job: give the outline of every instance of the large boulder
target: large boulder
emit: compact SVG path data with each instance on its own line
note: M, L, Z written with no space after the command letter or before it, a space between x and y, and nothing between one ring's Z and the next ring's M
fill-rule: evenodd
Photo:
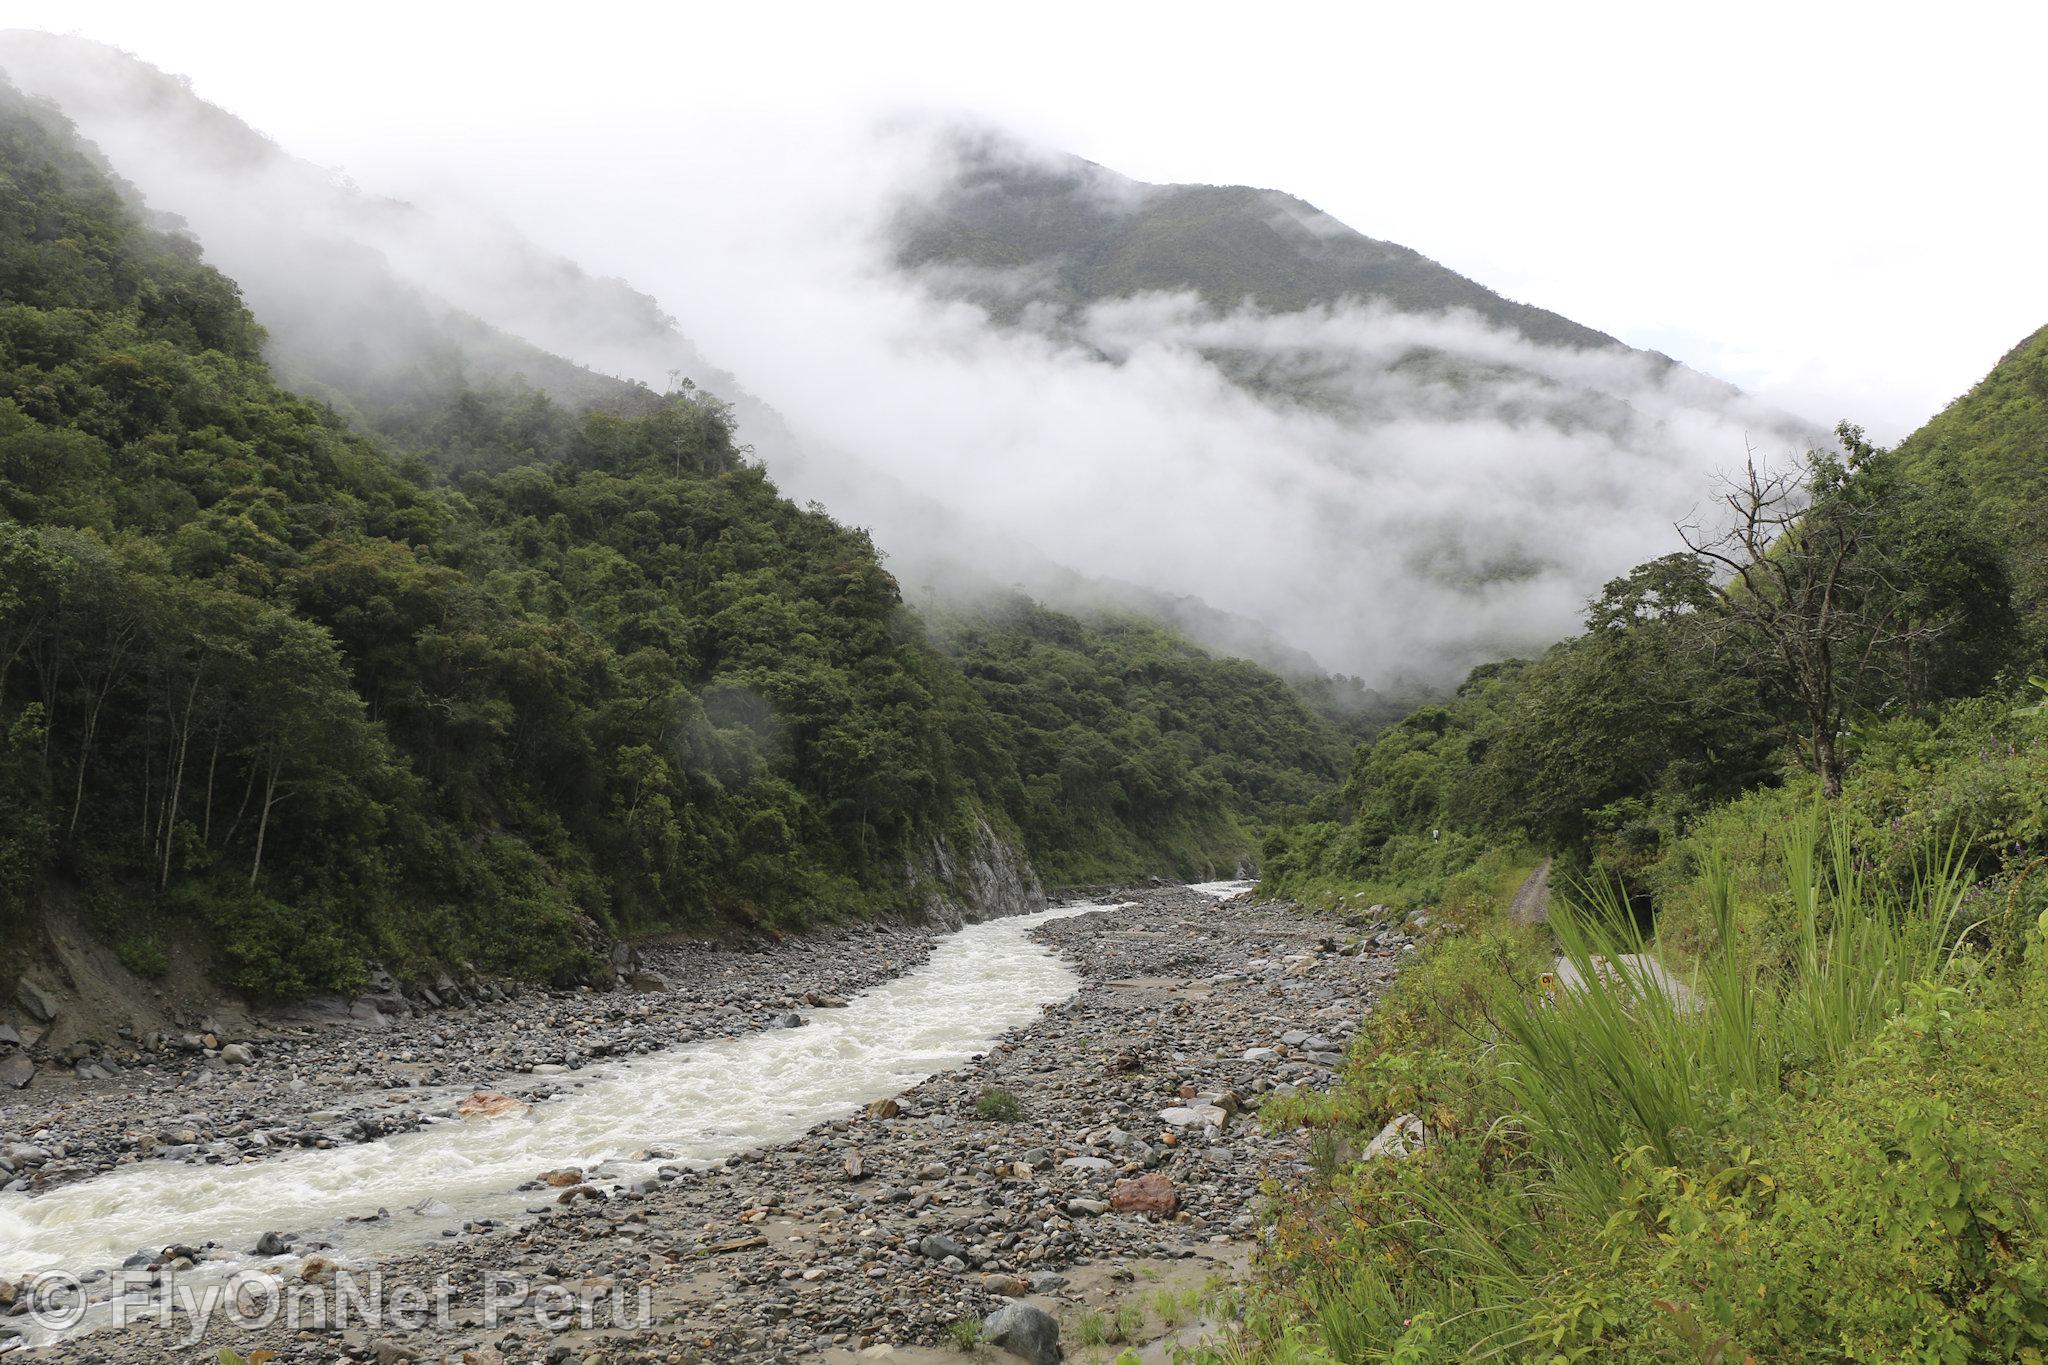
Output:
M1173 1215L1179 1208L1177 1188L1166 1175L1154 1172L1123 1182L1112 1189L1109 1198L1110 1206L1120 1212L1134 1212L1165 1216Z
M0 1058L0 1088L20 1090L28 1086L35 1074L35 1067L27 1055L16 1052Z
M984 1340L1034 1365L1062 1365L1064 1354L1059 1342L1059 1325L1050 1313L1028 1303L1013 1300L989 1316L984 1322L982 1334Z

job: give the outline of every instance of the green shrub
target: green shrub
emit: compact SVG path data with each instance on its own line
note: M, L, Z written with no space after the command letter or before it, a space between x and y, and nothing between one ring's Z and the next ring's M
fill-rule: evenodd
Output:
M1023 1106L1014 1094L1004 1089L992 1088L983 1090L977 1097L974 1106L975 1115L984 1121L999 1122L1013 1122L1023 1117Z
M122 965L137 976L149 979L160 979L170 971L170 960L159 940L153 937L124 939L115 950Z
M360 989L366 977L362 947L326 907L316 904L292 906L248 890L220 892L189 882L173 896L173 905L204 920L214 931L227 965L224 976L228 983L261 999L291 998L325 992L344 994Z

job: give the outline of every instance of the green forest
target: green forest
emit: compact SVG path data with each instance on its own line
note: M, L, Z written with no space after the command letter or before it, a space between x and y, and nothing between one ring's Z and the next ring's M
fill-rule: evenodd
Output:
M921 852L988 824L1060 880L1233 870L1254 853L1259 824L1334 783L1341 765L1336 730L1263 669L1206 655L1158 626L1067 618L1021 602L932 631L908 609L866 535L783 499L737 439L727 407L706 393L627 390L602 407L573 412L528 389L423 382L369 431L278 385L262 360L263 331L187 237L161 228L54 110L0 92L0 813L0 897L11 934L30 933L44 905L70 906L145 963L162 935L199 933L218 946L224 979L261 996L350 989L373 957L407 973L445 962L561 983L586 976L607 936L661 927L788 926L916 907Z

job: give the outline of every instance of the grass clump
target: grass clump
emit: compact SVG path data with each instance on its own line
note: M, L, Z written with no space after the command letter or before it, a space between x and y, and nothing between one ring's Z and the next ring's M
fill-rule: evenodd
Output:
M958 1319L950 1323L945 1330L946 1340L953 1348L963 1352L974 1352L981 1343L984 1325L981 1317L977 1315Z
M1024 1117L1022 1102L1010 1091L998 1088L988 1088L979 1093L974 1104L974 1112L977 1118L992 1122L1014 1122Z

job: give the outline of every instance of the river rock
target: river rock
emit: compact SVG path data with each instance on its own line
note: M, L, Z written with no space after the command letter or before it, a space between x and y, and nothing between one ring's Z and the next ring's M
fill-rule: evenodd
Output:
M982 1335L984 1340L1034 1365L1062 1365L1064 1355L1060 1344L1058 1322L1048 1313L1030 1303L1011 1301L984 1320Z
M33 1079L36 1069L27 1055L16 1052L0 1058L0 1088L20 1090L27 1087Z
M919 1253L931 1260L942 1261L950 1257L965 1258L966 1250L957 1240L942 1234L929 1234L922 1238L918 1245Z
M1213 1104L1171 1107L1158 1113L1160 1120L1173 1127L1191 1127L1204 1125L1222 1127L1227 1124L1229 1116L1225 1110Z
M564 1188L582 1183L584 1178L584 1173L580 1168L566 1167L545 1172L539 1178L544 1185L556 1188Z
M1135 1212L1166 1216L1176 1213L1180 1202L1178 1192L1172 1180L1165 1174L1154 1172L1123 1182L1111 1190L1110 1205L1120 1212Z
M237 1043L224 1046L220 1052L220 1058L226 1064L234 1066L249 1066L255 1061L253 1051L246 1045Z
M523 1101L502 1092L490 1090L478 1090L457 1104L456 1114L463 1119L491 1119L520 1115L529 1108Z
M1412 1113L1405 1113L1389 1121L1363 1151L1361 1159L1402 1158L1423 1147L1428 1139L1428 1132L1420 1117Z
M262 1234L251 1254L264 1257L274 1257L286 1255L290 1250L289 1240L283 1235L273 1230Z
M869 1116L878 1119L887 1119L899 1117L902 1111L900 1104L893 1098L884 1098L875 1101L868 1105L866 1111Z

